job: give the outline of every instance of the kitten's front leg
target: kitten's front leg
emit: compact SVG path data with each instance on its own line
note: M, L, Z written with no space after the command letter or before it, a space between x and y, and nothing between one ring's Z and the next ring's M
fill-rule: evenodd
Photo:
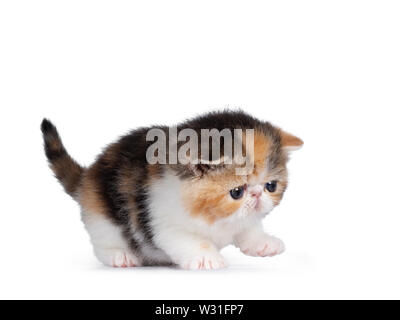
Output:
M280 254L284 252L285 248L283 241L278 238L269 235L264 232L260 222L258 225L248 228L239 234L235 238L235 245L245 254L251 256L269 257L274 256Z
M157 245L170 256L173 262L180 266L181 268L194 270L205 269L218 269L227 267L227 264L215 245L211 241L186 231L171 231L167 232L159 232L156 238Z

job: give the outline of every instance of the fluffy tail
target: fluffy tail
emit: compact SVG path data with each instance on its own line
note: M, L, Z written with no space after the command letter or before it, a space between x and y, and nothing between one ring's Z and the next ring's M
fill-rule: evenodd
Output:
M63 186L65 190L71 197L75 198L84 170L67 152L63 144L56 128L48 119L44 119L41 125L41 130L43 134L45 152L51 168L60 182Z

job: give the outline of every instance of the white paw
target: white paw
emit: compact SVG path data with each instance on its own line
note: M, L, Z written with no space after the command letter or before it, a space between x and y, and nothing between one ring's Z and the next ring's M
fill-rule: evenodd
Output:
M251 241L244 244L240 247L241 251L245 254L251 256L267 257L267 256L271 257L280 254L284 252L285 248L283 241L278 238L270 236L266 236L261 239Z
M184 261L180 265L181 267L188 270L212 270L226 268L227 264L222 256L217 252L208 252L206 253L200 254Z
M131 254L125 251L121 250L122 251L115 251L112 266L116 268L136 267L138 263L137 264L136 258Z
M122 268L135 267L140 265L138 260L133 254L126 250L122 249L96 249L96 255L100 261L109 266L116 268Z

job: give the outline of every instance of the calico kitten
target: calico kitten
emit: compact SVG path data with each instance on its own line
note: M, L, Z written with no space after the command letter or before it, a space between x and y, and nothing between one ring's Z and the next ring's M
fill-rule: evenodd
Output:
M225 267L226 263L219 250L232 243L247 255L264 257L279 254L285 250L282 240L264 233L261 221L281 200L287 186L287 171L286 166L289 152L302 147L303 141L266 122L258 120L241 111L223 111L209 113L177 125L178 130L189 128L197 132L203 129L230 129L254 129L254 151L251 155L254 167L247 175L236 175L234 163L230 165L198 162L194 164L149 164L145 153L152 143L145 138L150 128L142 128L131 132L106 148L93 165L87 168L80 166L67 152L54 125L48 120L43 120L41 128L44 136L46 156L54 173L65 189L81 206L82 219L90 236L96 257L106 265L116 267L129 267L153 265L176 265L188 269L216 269ZM168 127L157 127L168 136Z

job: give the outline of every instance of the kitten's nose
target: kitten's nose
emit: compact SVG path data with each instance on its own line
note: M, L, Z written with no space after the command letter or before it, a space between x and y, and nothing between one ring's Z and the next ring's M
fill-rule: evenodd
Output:
M259 186L255 186L250 188L249 187L249 192L252 197L254 197L258 198L262 195L262 191L263 191L261 187Z

